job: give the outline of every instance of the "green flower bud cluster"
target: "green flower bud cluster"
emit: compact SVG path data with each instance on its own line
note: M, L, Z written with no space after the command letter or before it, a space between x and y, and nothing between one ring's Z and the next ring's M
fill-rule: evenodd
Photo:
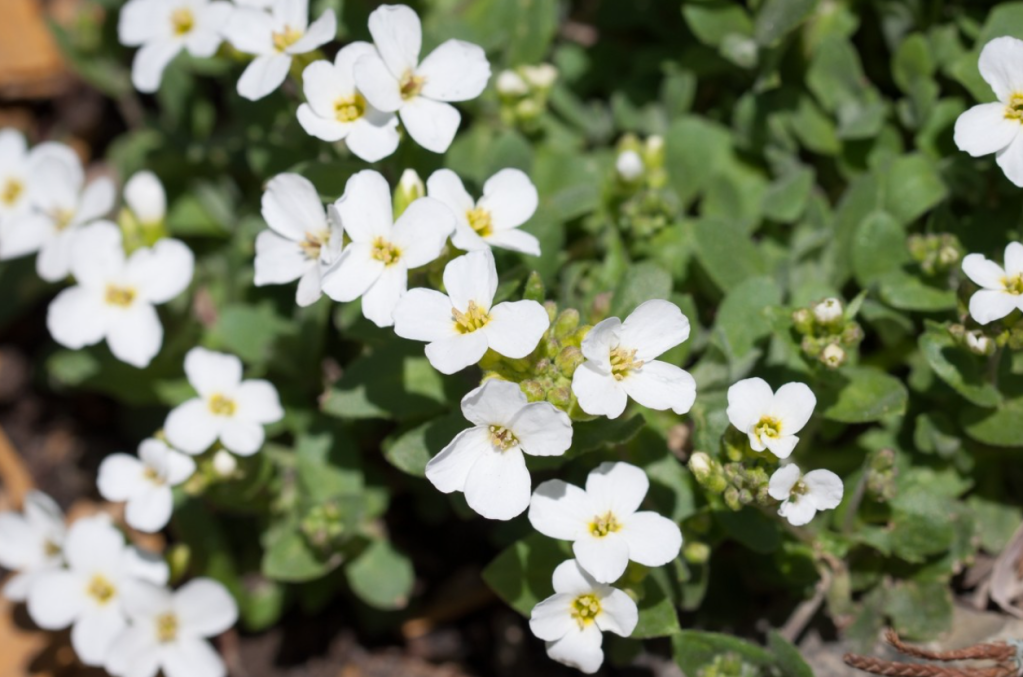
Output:
M547 109L550 92L558 77L558 69L547 62L536 65L527 65L503 71L496 78L495 85L501 104L501 119L507 126L518 126L527 131L535 131L538 125L538 119Z
M1023 331L1017 331L1007 330L994 337L989 336L983 328L967 329L963 324L953 324L948 327L949 333L961 347L976 355L983 356L992 355L999 346L1004 345L1015 344L1010 346L1014 349L1018 349L1023 346Z
M667 174L665 168L665 145L663 137L654 135L643 141L633 134L625 134L616 146L616 175L619 186L627 190L638 190L644 188L656 190L664 188L667 183Z
M800 337L800 343L803 354L831 369L836 369L848 361L849 351L853 349L862 341L864 334L859 324L849 317L841 301L836 298L826 298L810 306L795 310L792 314L793 328Z
M622 230L636 237L649 237L673 223L680 211L678 200L674 193L657 189L649 189L640 192L621 203L619 210L619 223Z
M303 535L310 545L322 552L331 551L347 538L345 521L340 508L336 503L329 501L320 505L314 505L305 512L300 521L300 529Z
M893 499L897 493L896 480L898 472L895 463L895 451L889 448L882 448L871 455L867 468L867 492L879 502L887 502Z
M907 241L907 245L913 260L917 262L924 273L930 276L946 273L958 267L963 256L964 250L957 237L952 234L942 233L925 235L917 234L910 235Z
M714 661L697 671L696 677L758 677L761 673L758 667L745 661L737 654L729 652L714 657Z
M704 452L696 452L689 458L688 467L696 479L707 493L721 495L726 505L736 511L749 504L769 505L772 501L768 493L770 475L777 463L772 455L753 452L744 434L730 427L721 438L721 456L728 461L724 463Z

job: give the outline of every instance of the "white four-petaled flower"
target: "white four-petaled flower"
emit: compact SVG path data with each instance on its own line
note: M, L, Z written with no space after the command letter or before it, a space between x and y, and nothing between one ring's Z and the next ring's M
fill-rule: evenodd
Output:
M418 199L411 203L395 222L393 215L391 195L386 180L377 171L365 170L354 174L347 182L344 195L335 203L344 231L351 241L332 268L324 274L323 291L335 301L347 302L362 297L362 312L365 317L381 327L393 326L393 312L400 298L407 290L408 270L422 266L434 260L441 254L448 236L454 228L454 216L446 206L434 199L427 197Z
M39 175L39 165L44 158L51 157L70 165L75 165L79 162L73 151L66 145L54 142L41 143L29 150L24 135L13 129L0 129L0 258L9 258L29 252L6 253L4 229L16 217L30 213L33 206L33 196L38 197L45 188L45 178Z
M69 568L44 572L37 576L28 593L28 611L34 622L45 630L56 630L72 626L71 639L73 648L84 664L91 666L103 665L112 644L127 626L121 599L124 585L134 579L146 580L157 585L165 585L170 571L163 561L144 554L125 544L123 537L104 514L78 520L69 529L64 545L64 555Z
M112 353L120 360L140 368L147 366L160 349L163 339L163 328L154 306L165 303L185 291L192 278L195 257L187 246L176 240L162 239L151 248L142 248L125 257L119 228L108 222L99 222L82 229L75 240L70 266L78 285L61 291L48 308L47 325L56 342L73 349L79 349L105 339Z
M170 61L185 48L194 57L209 58L215 54L221 43L221 32L232 11L232 4L223 1L195 0L131 0L121 9L118 26L119 40L123 45L140 48L133 59L132 82L139 91L147 93L155 92L160 86L163 72Z
M775 393L767 382L760 378L750 378L739 381L729 388L727 395L728 402L727 415L732 425L747 435L751 448L755 451L770 450L777 458L785 459L791 454L799 439L797 435L809 420L816 404L816 397L806 384L796 382L785 384Z
M243 97L250 100L261 99L277 89L286 78L294 56L311 52L336 37L336 14L329 8L312 24L308 25L308 0L274 0L269 12L253 7L237 7L231 14L223 30L224 35L236 49L256 57L247 67L238 82L237 91Z
M671 409L677 414L684 414L692 407L696 394L696 384L691 375L678 366L653 359L687 339L690 332L689 321L675 304L662 300L651 300L642 304L623 322L617 317L606 318L591 329L582 342L581 349L586 360L574 373L571 387L585 413L616 418L623 412L629 397L644 406L657 410Z
M652 567L663 566L678 556L682 543L682 534L677 524L653 511L638 511L649 489L649 481L644 471L631 464L604 462L588 475L585 490L560 480L550 480L539 485L532 495L528 516L533 527L543 534L557 539L573 541L573 552L580 565L599 582L612 583L623 574L630 560Z
M290 283L297 279L296 302L301 306L307 306L318 300L322 294L321 275L340 254L342 243L341 224L328 216L312 183L300 175L287 173L276 176L269 182L262 198L262 214L270 229L260 233L256 240L255 275L255 286Z
M170 448L160 440L151 438L143 441L138 448L138 457L120 453L109 455L100 465L97 483L100 494L108 501L126 502L125 520L129 526L143 532L156 533L169 523L173 508L173 498L172 487L182 484L192 476L196 468L195 462L188 456Z
M792 463L781 467L774 472L769 481L769 493L771 497L782 502L778 514L787 519L792 525L799 526L809 523L817 511L835 509L841 502L844 489L841 479L834 473L828 470L818 469L802 475L799 468Z
M954 127L954 140L959 149L975 157L996 153L996 161L1010 181L1023 188L1023 126L1023 41L1013 37L998 37L987 43L981 52L978 65L980 73L994 92L998 102L976 105L959 116Z
M298 120L307 133L328 142L334 142L344 139L349 149L358 157L368 162L375 162L393 154L399 144L398 121L394 112L385 113L374 108L356 87L354 77L354 63L362 56L376 53L375 47L365 42L356 42L348 45L339 51L333 64L326 61L317 61L307 66L303 74L303 88L307 102L300 105L297 112Z
M448 263L443 276L446 294L430 289L420 288L412 289L401 298L394 312L395 333L404 338L428 342L426 354L432 365L442 373L451 374L478 362L489 349L516 360L532 353L551 323L546 309L535 301L525 300L492 304L499 280L492 253L488 249L460 256Z
M553 573L553 586L555 594L539 603L533 608L529 625L534 635L545 642L548 656L554 660L589 674L596 672L602 664L604 657L602 647L603 632L611 632L624 637L630 636L638 623L638 607L631 597L619 589L597 582L573 559L560 564Z
M1023 244L1012 242L1007 245L1004 252L1004 268L976 253L967 255L962 262L962 269L971 280L982 288L969 299L969 314L979 323L983 325L1005 317L1017 309L1023 310Z
M572 427L568 415L546 402L529 402L517 384L492 378L465 396L461 403L463 415L475 426L461 432L436 456L426 465L426 476L436 488L445 493L464 492L467 503L474 511L489 519L508 520L522 513L529 505L531 479L522 453L538 456L560 456L571 447Z
M202 453L218 440L230 451L241 456L253 455L262 447L265 437L264 425L280 421L284 415L276 388L266 380L256 379L242 381L242 361L235 356L196 347L189 351L185 359L184 369L190 383L199 396L183 403L171 411L165 423L164 429L169 443L175 448L193 455Z
M455 246L466 251L498 247L536 256L541 254L539 242L536 237L518 228L535 214L538 203L538 191L525 173L517 169L503 169L489 178L483 186L483 195L478 201L474 201L457 175L449 169L442 169L432 173L427 182L428 195L441 201L451 209L456 218L456 228L451 240Z
M478 97L483 90L490 76L490 66L483 51L479 46L455 39L444 42L420 62L422 31L418 15L406 5L381 5L369 15L369 29L379 53L361 56L355 64L355 79L359 89L374 107L384 112L398 112L404 127L417 143L428 150L438 153L447 151L460 124L460 112L447 102L465 101Z
M60 568L63 563L63 548L66 532L63 512L48 495L32 490L25 495L23 513L6 512L0 513L0 566L16 572L3 587L3 595L11 601L20 602L25 600L36 578L42 573Z
M110 650L105 667L111 674L123 677L155 677L160 670L165 677L225 677L226 669L223 661L206 639L222 633L234 625L238 616L237 604L222 584L207 578L198 578L191 581L175 592L144 582L132 582L124 586L124 608L132 625L117 638Z

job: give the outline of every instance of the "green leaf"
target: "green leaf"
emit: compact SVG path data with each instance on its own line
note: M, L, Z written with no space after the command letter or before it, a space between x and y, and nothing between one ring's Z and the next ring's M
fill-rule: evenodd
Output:
M935 287L916 276L908 274L902 271L896 271L881 277L879 291L882 299L891 306L898 309L921 312L935 312L955 309L956 303L955 292L947 288Z
M884 123L886 108L879 94L866 78L859 55L851 43L844 39L831 39L822 43L813 55L806 77L807 85L824 108L836 116L838 123L838 137L848 139L862 139L877 136Z
M968 436L980 442L999 447L1023 447L1023 398L1004 400L996 409L983 409L975 407L968 407L961 412L960 420Z
M719 288L725 291L730 291L749 278L766 273L762 257L755 244L737 221L716 219L700 219L695 225L697 257L702 267Z
M682 7L682 13L689 27L700 41L711 46L719 46L729 35L749 36L753 34L753 23L743 6L730 0L696 0L685 3Z
M670 296L672 288L672 279L670 274L652 262L644 261L629 266L626 271L613 296L610 314L623 319L642 303L652 299L666 299Z
M644 580L640 596L637 602L639 614L637 625L630 637L636 639L648 639L673 635L680 630L677 610L671 596L671 590L666 571L662 569L652 571Z
M352 440L338 430L327 432L310 433L299 436L295 448L295 459L297 476L302 492L302 499L313 503L317 503L344 496L358 496L364 490L364 481L358 452Z
M951 592L945 582L930 582L898 581L887 593L885 612L891 617L894 628L900 635L910 639L930 639L950 629L952 625L953 603Z
M813 169L806 167L801 167L796 170L784 175L770 185L763 198L762 207L764 215L770 219L784 223L793 223L802 215L805 209L814 185L815 173Z
M906 388L899 379L871 367L849 367L839 371L823 374L817 392L820 414L827 419L844 423L862 423L880 420L884 417L905 412L908 396Z
M988 380L986 372L986 359L969 353L964 347L957 345L945 326L928 321L925 332L919 337L919 346L922 354L935 374L962 396L977 406L989 408L998 406L1002 401L1002 395Z
M888 169L885 186L886 194L885 209L902 223L911 223L945 199L948 191L932 159L918 153L897 158Z
M795 646L776 631L772 630L767 635L767 646L773 653L775 657L775 663L785 677L814 677L813 671L802 657L799 651Z
M758 43L765 46L772 46L795 29L813 13L820 0L766 0L757 13L754 29L754 34Z
M742 361L753 351L756 344L770 335L772 328L770 319L765 314L765 309L781 304L782 291L773 279L765 277L753 277L738 284L728 293L719 308L713 338L715 342L733 364Z
M483 579L498 596L523 616L528 617L536 604L554 594L551 580L554 569L565 560L573 558L566 543L555 541L536 532L510 546L498 555L482 572Z
M673 654L676 662L686 675L700 675L700 669L709 665L717 658L726 654L735 654L745 662L767 667L774 663L774 658L771 653L760 647L730 635L690 630L683 630L672 637Z
M949 517L948 497L939 496L932 488L918 483L902 487L892 502L893 513L890 543L894 554L908 562L921 563L931 556L947 551L953 543L954 529Z
M256 306L246 305L228 305L221 310L216 324L210 333L212 340L225 350L237 355L245 362L263 364L272 357L275 342L281 337L293 335L298 331L296 326L276 313L271 303L262 303Z
M720 510L713 513L717 521L732 538L756 553L769 554L777 550L781 543L781 536L778 524L772 519L756 508L745 506L740 511Z
M665 164L672 186L684 203L688 203L704 190L713 177L717 175L732 156L732 138L728 128L705 118L693 116L685 116L672 123L665 136Z
M339 552L326 557L314 549L303 534L300 527L301 516L295 511L277 520L264 535L263 544L262 572L267 578L285 582L304 582L322 577L340 565L343 559Z
M853 243L852 256L852 266L857 282L865 288L870 286L884 276L898 270L911 259L906 244L906 233L896 220L886 212L878 211L869 215L857 228Z
M346 566L345 571L348 582L356 596L369 606L386 611L406 608L415 580L415 573L411 562L408 557L394 549L387 540L375 540L361 554Z
M601 418L590 421L574 423L573 442L569 454L580 454L615 445L623 444L629 441L646 425L646 421L642 414L636 414L628 418L620 417L615 419Z
M418 477L425 477L425 465L455 438L457 434L471 426L459 411L429 421L404 432L397 437L386 440L383 446L384 457L393 465L408 474Z

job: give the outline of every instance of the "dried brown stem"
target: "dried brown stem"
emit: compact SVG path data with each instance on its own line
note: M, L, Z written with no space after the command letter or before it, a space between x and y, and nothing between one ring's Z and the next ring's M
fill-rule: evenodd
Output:
M961 668L930 664L918 664L904 663L851 654L847 654L842 658L847 665L873 674L894 677L1016 677L1017 669L1013 666L1001 665L982 668Z
M1004 643L982 643L956 650L942 651L931 651L903 643L894 629L889 628L885 634L885 640L902 654L930 660L943 661L976 660L993 660L999 662L1006 662L1014 659L1016 654L1016 648Z

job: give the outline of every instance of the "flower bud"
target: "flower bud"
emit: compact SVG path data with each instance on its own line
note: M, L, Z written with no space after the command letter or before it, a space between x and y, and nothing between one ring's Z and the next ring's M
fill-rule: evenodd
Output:
M724 500L727 506L734 511L738 511L742 509L743 505L739 500L739 490L733 486L729 486L724 493Z
M529 121L539 116L544 111L539 103L531 98L527 98L520 101L515 107L515 111L520 120Z
M401 176L393 198L394 214L394 218L397 219L411 203L420 198L425 196L426 192L425 186L422 180L414 169L409 168L405 170Z
M566 346L560 351L555 359L555 364L559 372L566 377L571 377L577 368L582 364L585 359L579 347L573 346Z
M630 183L636 181L642 177L645 169L643 161L639 154L632 150L625 150L619 154L616 160L616 169L619 176L625 181Z
M809 334L812 330L813 318L809 310L805 308L800 308L792 313L792 319L794 327L800 334Z
M835 298L827 298L815 305L812 310L814 316L817 322L823 325L831 325L840 321L843 316L843 307L841 301Z
M144 170L136 173L128 180L124 187L124 201L142 226L161 223L166 215L166 194L162 184L153 172Z
M690 458L688 464L690 470L698 481L702 484L709 478L712 472L712 461L707 453L701 451L693 453Z
M544 302L546 295L545 286L540 276L536 271L532 271L527 279L524 289L523 296L523 300L531 300L540 303Z
M548 314L549 322L554 323L558 311L558 307L555 301L550 300L543 303L544 307Z
M529 379L519 384L522 391L526 394L527 398L530 402L536 402L545 400L546 395L545 391L541 384L536 379Z
M840 367L846 361L846 351L837 344L833 343L827 345L821 353L819 358L822 363L826 366L833 369Z
M234 455L224 449L220 449L214 455L212 461L212 467L218 476L225 479L232 477L237 470L238 466L237 460Z
M504 70L498 75L495 85L497 91L500 95L508 97L516 97L528 94L529 88L525 80L516 72L512 70Z
M535 66L525 66L521 68L522 75L527 82L533 87L541 91L549 90L555 83L559 74L556 67L548 63L542 63Z
M841 340L842 343L847 346L853 346L859 343L863 340L864 334L860 325L855 322L848 322L842 331Z
M572 393L570 387L561 386L549 390L547 396L547 401L559 408L563 410L567 410L571 404Z
M554 324L554 336L560 339L566 337L579 326L580 319L580 315L579 311L573 308L568 308L559 314Z
M965 333L965 343L969 350L975 354L980 355L990 355L994 352L995 348L994 342L988 337L978 330L974 330Z
M711 550L708 544L701 542L691 542L687 542L683 550L683 555L687 562L694 564L704 564L710 559Z

